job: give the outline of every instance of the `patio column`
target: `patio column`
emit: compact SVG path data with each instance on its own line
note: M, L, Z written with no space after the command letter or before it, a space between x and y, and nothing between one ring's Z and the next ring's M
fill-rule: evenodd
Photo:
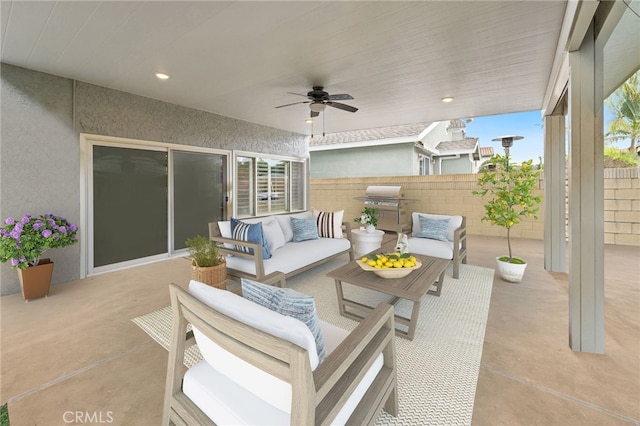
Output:
M544 201L545 205L544 224L544 266L545 270L557 272L566 272L565 258L566 232L566 207L566 192L565 187L566 181L565 138L565 115L551 115L544 118L545 137L544 142Z
M570 137L569 174L569 239L570 245L569 296L569 344L573 351L604 353L604 243L603 114L603 47L595 42L593 20L578 51L569 52L570 73L569 84Z

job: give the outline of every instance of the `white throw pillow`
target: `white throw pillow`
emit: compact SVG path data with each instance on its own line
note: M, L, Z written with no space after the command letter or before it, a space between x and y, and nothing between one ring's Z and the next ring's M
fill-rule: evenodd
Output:
M272 253L277 249L283 247L285 244L285 237L283 232L277 220L273 217L267 217L262 223L263 228L263 232L269 246L270 250Z

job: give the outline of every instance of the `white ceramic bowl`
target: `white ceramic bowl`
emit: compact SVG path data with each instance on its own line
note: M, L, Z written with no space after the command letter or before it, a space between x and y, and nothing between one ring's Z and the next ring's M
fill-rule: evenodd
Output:
M383 278L393 279L405 277L413 271L421 267L421 263L420 260L416 259L416 265L411 268L376 268L364 263L360 260L357 261L358 265L364 270L373 272L377 275Z

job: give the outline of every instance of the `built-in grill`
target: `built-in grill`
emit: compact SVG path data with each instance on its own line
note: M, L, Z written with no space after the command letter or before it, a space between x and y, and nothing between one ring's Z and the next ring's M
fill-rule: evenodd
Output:
M365 206L377 208L379 210L377 228L382 230L391 231L397 231L398 225L410 223L410 213L407 207L408 204L415 201L406 199L401 186L368 186L364 197L355 198L363 201Z

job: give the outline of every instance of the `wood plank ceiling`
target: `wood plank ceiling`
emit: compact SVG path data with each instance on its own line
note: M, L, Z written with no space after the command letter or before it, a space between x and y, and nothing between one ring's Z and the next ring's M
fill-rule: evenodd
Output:
M2 62L3 62L307 135L309 108L304 104L278 109L274 106L305 100L287 92L305 94L314 85L324 85L328 93L349 93L356 99L343 102L360 108L355 114L327 107L324 118L327 132L332 132L541 109L557 46L567 1L550 1L296 2L193 1L127 2L100 1L84 2L57 1L45 2L1 1ZM159 81L153 74L162 71L172 76L168 81ZM448 95L455 100L445 105L440 99Z

